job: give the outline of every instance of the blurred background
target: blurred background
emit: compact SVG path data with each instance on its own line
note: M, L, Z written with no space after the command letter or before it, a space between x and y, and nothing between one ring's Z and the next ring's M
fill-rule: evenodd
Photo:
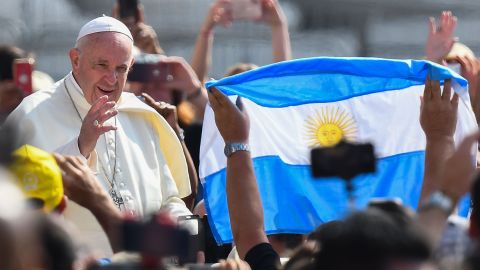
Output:
M427 34L427 23L429 15L438 17L441 10L452 10L459 20L455 35L478 55L480 48L480 35L477 34L480 27L480 0L401 0L280 0L289 22L293 54L294 58L318 56L367 56L393 58L422 58ZM80 27L89 20L103 14L110 15L115 0L0 0L0 43L16 45L35 54L37 69L48 73L57 81L71 69L67 55L68 49L73 46ZM190 60L196 36L212 0L140 0L145 9L146 22L156 30L162 47L168 55L178 55ZM231 63L242 62L251 62L261 65L271 62L270 30L265 26L259 26L249 22L235 24L227 32L219 26L216 31L211 72L211 77L220 78Z

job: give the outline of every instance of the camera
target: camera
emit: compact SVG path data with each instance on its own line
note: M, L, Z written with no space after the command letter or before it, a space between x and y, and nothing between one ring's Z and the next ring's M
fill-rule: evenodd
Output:
M173 223L168 215L164 213L157 213L150 218L144 221L130 220L125 220L121 226L121 241L123 250L133 252L137 252L144 256L159 258L173 257L177 257L180 264L183 264L191 260L190 247L191 242L189 231L180 227Z
M358 174L375 172L376 168L376 162L373 145L369 143L363 144L356 144L344 141L342 141L333 147L319 147L311 150L311 169L313 177L317 178L324 177L340 177L346 180L350 180Z

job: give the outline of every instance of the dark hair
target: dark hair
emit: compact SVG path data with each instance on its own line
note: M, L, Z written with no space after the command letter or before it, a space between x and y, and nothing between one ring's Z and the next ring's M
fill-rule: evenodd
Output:
M397 259L420 260L427 260L431 252L427 241L422 234L419 228L412 222L408 224L400 224L397 220L381 211L374 209L370 209L363 212L356 213L350 216L336 229L337 233L335 237L324 238L321 242L321 249L316 258L318 268L325 269L386 269L390 262Z
M241 73L257 68L258 67L254 64L248 63L239 63L233 66L228 69L226 74L225 75L226 77L229 76L235 75Z
M27 57L27 53L23 50L17 47L9 45L0 45L0 81L5 80L12 80L13 78L13 64L15 59Z
M422 261L428 259L431 253L430 247L427 240L418 227L413 221L403 224L391 216L376 209L369 209L363 212L354 213L343 221L328 223L320 227L309 237L318 244L318 249L310 252L311 256L309 261L302 257L303 261L292 256L293 262L303 262L300 268L285 268L294 270L305 269L347 270L356 269L383 270L388 268L391 263L396 260L405 260ZM304 264L307 260L311 264ZM309 253L304 250L304 255Z

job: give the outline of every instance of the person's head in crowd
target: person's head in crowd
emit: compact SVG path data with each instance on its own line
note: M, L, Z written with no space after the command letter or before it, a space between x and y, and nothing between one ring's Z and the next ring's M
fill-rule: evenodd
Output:
M0 45L0 123L2 123L4 118L18 106L25 96L22 90L15 85L13 75L13 68L15 59L24 58L29 55L23 50L17 47L9 45Z
M369 201L368 206L369 209L376 209L382 211L396 220L400 224L407 224L412 221L414 214L411 210L403 206L400 199L374 199Z
M23 191L31 207L35 209L42 209L45 213L57 212L61 212L65 209L66 203L64 195L61 171L56 162L53 156L49 153L30 145L24 145L12 153L13 161L9 167L9 169L16 177L18 187Z
M30 90L34 92L42 89L46 89L53 85L53 80L48 74L33 69L33 56L20 48L8 45L0 45L0 123L2 123L4 118L14 110L20 103L26 95L30 94ZM32 60L31 77L31 85L27 86L25 92L16 83L14 73L15 60L23 58L28 58Z
M8 45L0 45L0 81L13 80L13 64L15 59L24 58L28 56L28 55L25 51L20 48L14 46Z
M31 212L16 222L15 230L16 240L16 253L18 257L18 265L20 270L35 269L66 270L75 269L84 269L82 268L74 268L77 261L77 255L80 255L78 248L70 232L63 221L60 217L36 212Z
M82 27L77 38L76 46L69 51L73 75L82 90L86 100L91 104L96 100L102 96L107 95L110 101L118 101L123 90L126 82L128 72L134 61L132 52L133 46L133 39L131 34L127 27L121 22L111 17L103 16L90 21Z
M320 226L315 233L310 236L310 241L292 257L290 262L285 265L285 269L335 269L342 270L363 269L382 270L405 269L420 269L430 256L431 251L427 240L413 222L401 225L391 216L380 210L374 209L367 209L366 211L355 213L344 220L325 224L324 227Z
M231 76L245 72L251 70L256 69L258 66L254 64L250 63L239 63L233 66L228 69L224 77Z

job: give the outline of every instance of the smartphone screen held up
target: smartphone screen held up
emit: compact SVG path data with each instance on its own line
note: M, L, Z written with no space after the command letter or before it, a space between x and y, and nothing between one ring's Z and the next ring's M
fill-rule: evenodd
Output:
M232 16L234 20L254 20L259 19L262 15L262 11L261 0L232 0L231 3L231 8Z
M21 58L19 59L15 59L13 65L13 76L15 84L19 88L27 95L31 94L33 92L32 75L33 71L34 59L30 58Z

